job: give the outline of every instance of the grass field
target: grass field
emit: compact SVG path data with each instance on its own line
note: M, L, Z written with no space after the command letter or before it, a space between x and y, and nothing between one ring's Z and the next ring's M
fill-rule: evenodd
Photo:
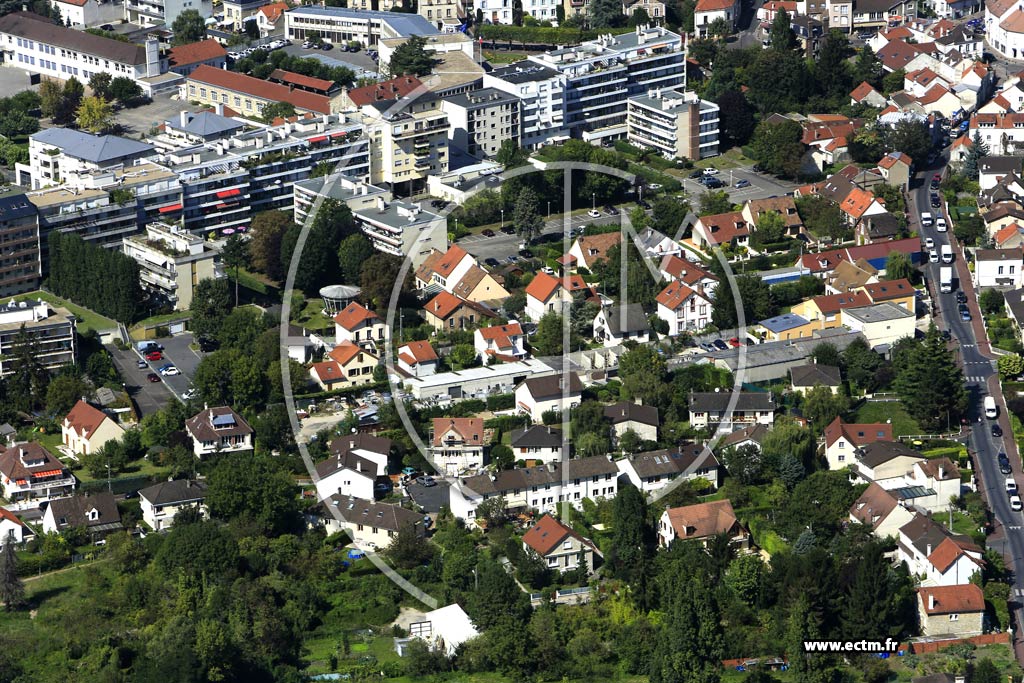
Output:
M502 51L484 50L483 53L485 59L493 65L498 65L507 64L519 61L528 57L527 53L511 51Z
M113 320L82 307L62 298L43 291L21 294L12 298L17 301L33 301L41 299L55 306L61 306L66 308L79 318L78 329L79 333L84 333L90 330L109 330L117 328L117 323Z
M854 421L858 423L879 423L892 422L894 436L921 434L921 428L913 418L908 415L902 405L897 402L865 402L855 410Z

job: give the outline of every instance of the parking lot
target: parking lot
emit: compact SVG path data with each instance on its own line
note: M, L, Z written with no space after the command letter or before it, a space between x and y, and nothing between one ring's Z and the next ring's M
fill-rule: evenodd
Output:
M721 170L714 177L726 185L717 189L728 193L733 203L738 203L775 196L781 196L793 191L798 186L794 183L788 182L767 175L756 173L748 167L742 167L737 169ZM695 199L709 189L697 179L687 178L682 180L683 188ZM749 187L739 188L734 187L741 180L745 180L749 183Z
M106 347L113 357L116 366L141 415L145 416L156 412L165 405L172 395L180 400L182 395L191 385L191 379L202 357L201 352L193 351L189 346L193 340L191 333L185 333L156 341L164 348L161 361L146 361L146 368L140 368L137 363L144 358L133 347L122 351L110 344ZM159 368L172 363L181 373L175 376L161 376L161 382L152 382L147 378L150 373L159 375Z

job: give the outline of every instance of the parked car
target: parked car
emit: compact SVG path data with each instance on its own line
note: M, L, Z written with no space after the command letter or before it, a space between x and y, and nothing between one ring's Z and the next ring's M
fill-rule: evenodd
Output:
M728 340L728 343L730 347L736 348L740 346L741 346L741 344L738 337L733 337Z
M506 257L506 261L511 264L515 263L519 260L518 256L514 255L508 255L510 256Z
M701 181L707 188L711 189L715 189L720 188L725 186L725 183L717 178L713 177L706 177Z
M155 351L150 351L145 354L145 358L149 361L159 361L163 359L162 352L153 350Z
M488 257L490 258L485 259L484 263L492 268L497 267L500 265L499 261L492 257Z
M961 320L964 322L969 322L973 319L970 312L968 309L964 309L960 311Z
M587 213L588 217L596 219L601 217L601 212L595 209L591 209L587 211Z
M745 179L741 179L735 183L735 188L743 188L750 187L751 183Z
M966 304L967 299L966 294L962 291L958 291L956 296L958 304Z
M730 347L721 339L717 339L712 342L716 349L721 350L726 350Z
M533 252L531 250L527 249L522 249L519 251L519 255L524 258L533 258L534 256Z
M998 438L1002 437L1003 433L1001 427L997 424L992 424L991 429L991 433L993 437Z
M181 374L179 370L175 366L171 365L170 366L166 366L160 370L160 374L167 376L176 376Z
M425 487L432 487L437 485L436 481L433 477L425 476L418 479L416 482Z
M1000 452L997 457L997 459L1001 473L1005 474L1009 474L1013 471L1006 453Z
M603 207L604 212L609 215L618 215L619 211L615 206L607 205Z
M702 177L704 172L700 169L696 169L689 174L689 178L692 179L698 179Z
M939 263L939 257L938 253L935 249L931 249L928 253L929 261L931 263Z
M703 170L703 175L707 176L711 176L719 174L719 169L712 167L708 167Z
M930 185L931 189L936 190L940 187L942 179L941 174L937 173L933 175Z
M1021 511L1024 506L1019 495L1014 494L1009 497L1009 501L1010 507L1012 511Z
M658 190L662 189L662 185L658 183L652 183L647 186L649 190Z
M493 237L495 236L495 232L491 229L484 229L481 234L486 237Z
M507 226L500 229L500 231L504 234L509 235L513 235L515 234L515 230L512 226Z
M162 382L160 378L157 374L153 373L149 373L147 376L147 380L152 383L157 383Z
M115 29L114 25L110 24L105 24L100 27L102 31L114 31Z
M140 369L145 369L148 367L147 362L141 359L137 361L137 368Z
M933 238L929 237L925 237L925 248L930 250L935 248L935 244Z
M941 205L941 200L939 194L933 192L930 196L930 203L933 208L939 208Z

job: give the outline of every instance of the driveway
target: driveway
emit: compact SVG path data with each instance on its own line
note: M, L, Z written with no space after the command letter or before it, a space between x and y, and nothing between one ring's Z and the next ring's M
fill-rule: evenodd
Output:
M156 413L172 398L169 388L163 383L150 383L146 377L153 370L147 365L146 369L138 369L137 364L140 357L133 348L122 350L110 344L104 346L111 355L127 391L133 400L141 417Z
M435 476L436 486L426 487L414 482L407 484L405 488L409 496L422 508L425 513L434 514L438 513L442 507L449 506L450 482Z
M192 109L187 103L176 99L172 100L169 94L158 95L149 103L133 108L124 108L116 112L115 121L124 128L126 133L139 134L147 134L151 129L160 125L167 120L177 120L181 111Z
M180 374L175 376L162 376L163 383L179 398L191 385L192 378L201 359L201 353L188 347L193 342L193 335L187 332L157 341L164 347L164 360L149 363L155 373L161 367L169 363L173 364L179 370Z

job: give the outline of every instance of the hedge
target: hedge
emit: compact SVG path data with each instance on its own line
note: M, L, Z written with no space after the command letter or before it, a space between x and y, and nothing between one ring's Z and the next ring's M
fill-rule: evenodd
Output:
M634 31L629 27L610 29L604 29L600 31L549 27L532 27L490 24L479 24L475 29L478 37L486 41L509 41L514 43L554 45L572 45L595 39L601 34L613 33L618 34Z
M502 410L507 410L513 408L515 404L515 398L513 393L488 396L486 400L486 408L491 411Z

